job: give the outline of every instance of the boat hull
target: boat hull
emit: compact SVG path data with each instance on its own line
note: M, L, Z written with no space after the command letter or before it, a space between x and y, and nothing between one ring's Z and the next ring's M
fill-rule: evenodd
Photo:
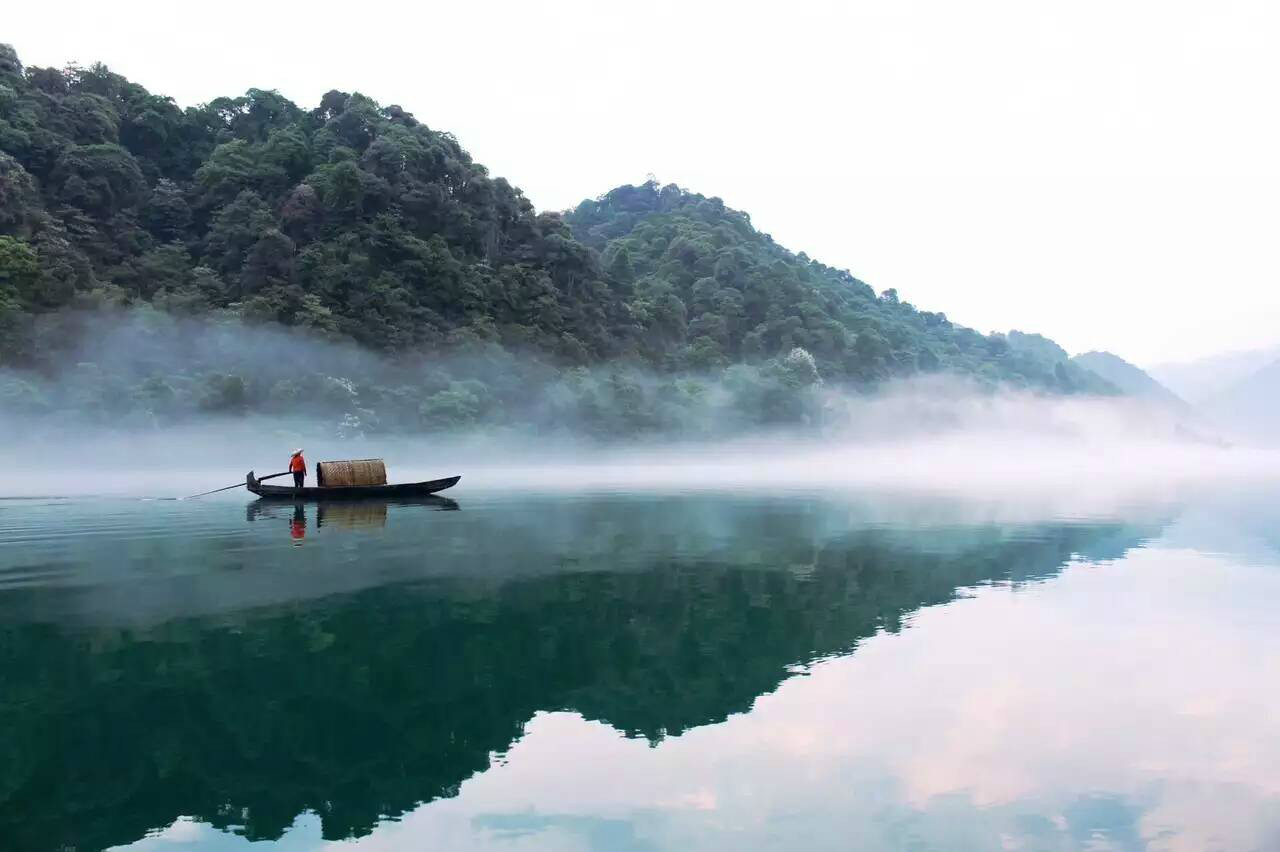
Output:
M460 481L461 477L457 476L422 482L364 486L324 487L301 487L263 485L250 473L246 482L246 489L264 499L309 500L353 500L357 499L421 497L438 493L454 486Z

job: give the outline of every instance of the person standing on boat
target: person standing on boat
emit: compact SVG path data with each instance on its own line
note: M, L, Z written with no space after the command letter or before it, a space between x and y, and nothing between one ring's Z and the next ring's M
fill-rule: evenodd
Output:
M307 472L306 462L303 456L303 451L300 447L292 453L289 465L289 470L292 474L295 488L302 488Z

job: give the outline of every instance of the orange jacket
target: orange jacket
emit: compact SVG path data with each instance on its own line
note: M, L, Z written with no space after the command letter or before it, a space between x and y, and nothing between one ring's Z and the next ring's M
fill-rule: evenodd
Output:
M306 472L306 465L304 457L300 454L291 458L290 464L289 468L290 472Z

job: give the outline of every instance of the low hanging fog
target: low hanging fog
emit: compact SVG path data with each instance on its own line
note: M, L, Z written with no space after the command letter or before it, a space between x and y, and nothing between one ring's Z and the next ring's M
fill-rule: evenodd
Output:
M393 482L462 474L465 488L535 490L896 488L910 490L1157 489L1168 483L1280 476L1280 452L1203 415L1132 397L1054 396L933 374L890 382L871 390L825 384L802 349L760 366L737 366L697 375L657 375L627 364L568 369L464 340L448 358L425 354L391 360L346 344L274 327L246 327L233 320L196 321L142 310L118 314L65 316L68 338L80 341L53 359L57 368L41 373L0 369L0 496L109 494L177 497L237 482L252 468L259 476L282 471L293 447L305 447L309 461L376 456L386 458Z

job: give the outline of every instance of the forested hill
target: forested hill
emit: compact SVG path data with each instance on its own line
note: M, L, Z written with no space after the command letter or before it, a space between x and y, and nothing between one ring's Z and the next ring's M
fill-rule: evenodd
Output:
M451 336L468 334L531 345L570 361L598 360L617 353L624 316L590 251L574 240L558 215L538 215L519 191L474 162L451 135L432 130L398 107L382 107L362 95L330 91L315 109L304 110L274 92L257 90L185 110L102 67L23 70L11 48L0 47L0 228L6 237L0 255L10 329L14 311L36 314L71 305L147 301L188 314L229 308L248 320L314 328L386 350L449 344ZM39 340L7 357L38 362Z
M663 375L709 374L733 364L751 366L783 384L865 385L893 376L940 371L1058 392L1114 390L1036 335L983 335L868 287L848 274L785 250L720 201L655 183L621 187L564 215L538 212L516 187L487 173L450 134L429 128L398 106L383 106L362 95L330 90L315 109L303 109L273 91L257 90L184 109L101 66L25 69L12 49L0 44L0 366L49 373L76 349L92 312L132 306L253 326L302 327L314 337L353 341L392 356L477 349L514 353L551 371L606 363ZM232 366L205 361L169 389L180 398L212 372L233 373ZM437 371L428 390L450 390L452 379ZM481 401L469 408L501 407L502 400Z
M643 331L637 346L649 360L690 369L769 358L799 345L813 355L823 376L867 382L919 372L947 371L1066 392L1115 390L1093 373L1070 363L1067 353L1047 338L1019 333L986 336L950 322L944 314L918 310L889 289L877 296L871 287L847 273L787 250L753 227L747 214L727 208L721 200L650 182L640 186L622 186L595 200L584 201L566 216L576 238L599 252L609 280L625 297L628 311Z
M1092 351L1072 357L1072 363L1090 370L1128 395L1152 400L1179 412L1186 412L1191 409L1187 402L1138 367L1109 352Z

